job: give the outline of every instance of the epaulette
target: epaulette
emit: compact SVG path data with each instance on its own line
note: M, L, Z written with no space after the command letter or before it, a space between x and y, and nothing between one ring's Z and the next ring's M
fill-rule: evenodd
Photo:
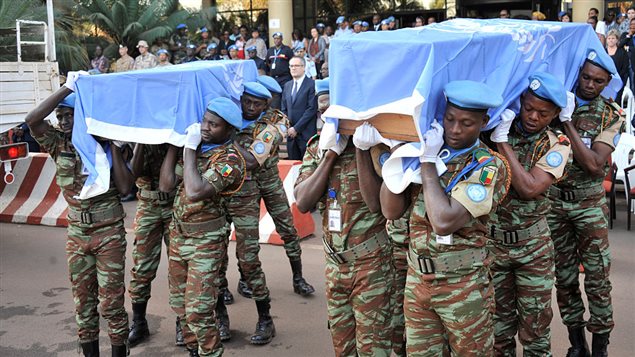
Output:
M473 152L473 156L476 161L480 164L481 164L491 159L492 157L491 153L486 149L482 148L478 148ZM486 165L486 166L495 165L493 161Z
M570 141L568 137L564 134L562 130L550 128L552 133L554 134L556 138L556 142L562 145L568 146L570 145Z
M319 140L320 135L318 134L316 134L310 138L307 142L306 146L308 147L312 144L314 140Z
M625 113L621 106L611 98L611 99L606 100L606 103L617 113L622 117L625 117Z

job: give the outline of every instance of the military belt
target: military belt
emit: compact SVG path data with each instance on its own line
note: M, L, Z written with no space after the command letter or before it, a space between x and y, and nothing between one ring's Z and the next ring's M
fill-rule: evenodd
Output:
M211 232L216 231L224 227L227 224L226 217L222 216L208 221L200 222L176 222L177 230L181 233L189 234L193 233L206 232Z
M156 200L164 202L167 202L171 200L175 197L175 191L167 192L160 191L156 190L150 190L140 189L139 192L140 197L142 197L148 199Z
M586 198L598 195L604 192L603 186L599 185L592 187L588 188L576 189L569 189L571 190L564 189L560 189L552 185L549 190L549 195L555 197L559 198L564 201L582 200Z
M92 224L96 222L99 222L111 220L115 218L119 218L124 216L124 211L122 206L119 204L107 209L96 211L82 211L69 207L68 212L68 219L72 221L79 221L83 224Z
M408 249L408 254L411 261L417 263L420 271L423 274L443 273L452 272L462 269L470 269L477 263L483 262L486 258L488 253L486 249L470 249L461 251L453 252L440 253L434 258L416 254L412 249Z
M379 248L389 243L387 232L384 230L376 234L374 237L363 242L349 249L339 252L334 251L330 245L326 241L323 234L323 242L326 255L338 264L351 263L358 259L376 251Z
M490 233L492 238L496 240L505 244L513 244L533 238L539 237L544 234L544 232L548 230L548 224L546 218L542 217L540 220L529 227L525 229L513 231L507 231L499 229L493 224L490 228Z

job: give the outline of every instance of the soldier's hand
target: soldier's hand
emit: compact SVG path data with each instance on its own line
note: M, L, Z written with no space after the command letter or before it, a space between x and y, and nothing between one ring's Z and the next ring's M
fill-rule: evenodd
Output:
M349 136L347 135L339 135L339 137L337 140L336 144L332 146L332 147L328 149L334 152L339 156L339 154L340 156L347 146L349 140Z
M69 72L68 72L64 86L74 92L76 91L76 82L79 78L80 76L89 75L89 73L85 71L71 71Z
M564 122L571 121L572 119L572 115L575 110L575 95L571 92L567 91L567 103L566 107L561 110L559 116L560 121L564 123Z
M196 150L201 141L201 127L200 123L196 123L189 126L186 130L186 135L184 147L192 150Z
M420 159L420 163L435 163L438 155L444 143L443 135L444 131L442 125L438 123L435 119L430 128L424 135L424 152Z
M512 124L513 120L515 117L515 113L509 109L505 109L501 115L501 121L491 135L491 140L496 143L504 143L508 141L508 134Z
M353 138L353 142L356 147L362 150L368 150L372 147L381 143L383 138L377 129L367 122L364 122L363 124L357 127L354 133Z

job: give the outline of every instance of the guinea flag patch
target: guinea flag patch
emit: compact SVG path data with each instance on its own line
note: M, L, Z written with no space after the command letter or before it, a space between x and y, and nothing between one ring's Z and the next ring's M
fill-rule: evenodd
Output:
M226 164L225 165L221 170L221 175L224 177L226 177L230 175L233 170L233 169L230 165Z
M479 180L483 185L490 185L494 177L496 171L495 167L491 166L485 166L482 170L480 175Z

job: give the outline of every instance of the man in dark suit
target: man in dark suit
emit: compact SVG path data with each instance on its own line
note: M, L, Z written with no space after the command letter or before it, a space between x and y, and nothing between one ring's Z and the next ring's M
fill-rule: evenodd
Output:
M306 149L306 145L309 139L316 134L317 102L313 79L306 77L305 72L305 68L306 64L304 58L295 56L289 62L289 68L293 79L285 84L283 89L281 110L289 118L290 126L288 130L287 145L289 159L296 160L302 160Z

